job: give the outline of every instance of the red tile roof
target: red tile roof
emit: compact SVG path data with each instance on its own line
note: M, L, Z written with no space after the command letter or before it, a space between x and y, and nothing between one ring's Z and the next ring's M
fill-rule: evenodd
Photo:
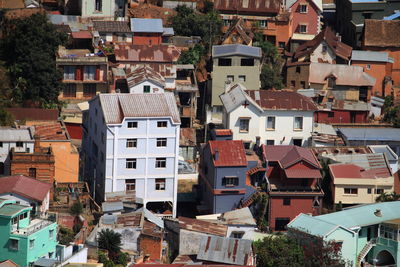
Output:
M41 140L68 140L65 130L59 122L54 123L35 125L35 135L37 135L40 139Z
M179 225L181 229L184 229L197 232L219 236L221 236L225 237L227 232L228 227L225 225L213 223L201 220L184 217L178 217Z
M363 45L366 46L391 47L400 47L400 20L373 20L369 19L364 21Z
M214 166L220 167L235 166L247 166L246 154L244 148L243 142L240 140L213 140L208 143L209 147L210 145L210 149L212 156ZM217 160L215 160L215 154L218 150L219 155Z
M36 179L20 175L16 176L0 177L0 194L11 193L15 194L31 199L42 202L45 198L47 194L50 190L52 186L51 184L37 180Z
M216 129L214 130L217 137L218 136L232 136L233 134L231 130L229 129Z
M224 11L231 13L232 12L236 14L241 13L257 14L260 13L265 17L265 13L278 13L280 9L280 5L281 1L277 0L214 0L214 8L224 13Z
M15 120L23 120L27 121L31 120L42 121L57 121L58 117L58 110L56 109L51 109L29 108L6 108L7 111L12 114Z
M367 169L361 168L361 167L354 164L342 164L338 163L340 164L333 164L329 165L329 168L332 175L333 179L342 178L370 178L368 179L375 178L386 178L392 176L389 168L373 168Z
M294 110L313 111L318 110L317 105L309 98L298 93L289 91L277 90L246 90L245 92L261 107L265 110Z
M92 39L92 35L90 31L79 31L77 32L72 32L72 37L75 39Z

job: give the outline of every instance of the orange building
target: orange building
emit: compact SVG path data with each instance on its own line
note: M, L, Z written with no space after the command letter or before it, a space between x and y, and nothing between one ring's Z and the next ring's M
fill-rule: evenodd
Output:
M164 32L163 24L161 19L139 18L131 18L131 29L134 35L133 38L133 45L160 45L162 42L162 36Z
M55 181L61 183L67 183L78 182L79 170L79 154L77 148L72 144L68 133L64 125L58 121L54 123L50 123L43 125L35 125L35 134L40 140L40 147L45 148L51 147L54 155L55 163Z

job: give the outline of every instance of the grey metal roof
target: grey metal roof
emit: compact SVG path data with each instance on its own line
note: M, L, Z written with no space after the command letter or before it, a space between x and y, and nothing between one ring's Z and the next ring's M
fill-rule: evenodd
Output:
M107 32L132 33L130 28L128 24L128 22L120 21L93 21L94 30L98 31L99 32Z
M124 210L122 202L103 202L102 205L102 209L103 213L114 212L122 211Z
M245 208L238 209L230 211L224 213L220 216L220 220L224 223L232 225L251 225L256 226L256 224L253 216L249 208L245 206Z
M376 169L380 168L389 169L390 167L388 166L384 156L383 157L383 153L376 153L372 154L336 154L338 155L332 154L327 155L325 156L330 158L334 161L343 164L354 164L366 170L372 169Z
M131 30L134 32L143 32L150 33L148 32L157 33L163 33L164 31L163 25L161 19L156 19L136 18L131 18L130 23L131 21Z
M314 125L314 129L313 129L315 133L325 134L332 135L337 135L337 134L333 126L329 124L319 123L315 123Z
M353 50L351 59L354 61L354 60L359 61L363 61L382 62L389 62L393 63L393 59L388 56L390 55L386 52L366 51L357 50Z
M163 32L163 36L173 36L174 34L174 29L171 27L164 27L163 30L164 30Z
M122 122L124 118L128 117L131 118L138 118L157 117L166 118L170 117L175 124L180 124L180 117L175 98L173 93L167 92L161 94L102 94L98 95L102 108L105 120L107 124L118 124Z
M377 153L381 153L385 154L386 158L390 161L397 161L398 159L398 157L391 148L387 145L369 145L371 146L367 146L373 151L371 152Z
M363 140L370 141L400 141L400 128L384 128L378 127L374 128L362 127L353 128L349 127L339 127L338 130L345 136L347 140L352 141L365 141Z
M117 215L112 215L106 214L102 216L101 219L102 224L111 225L115 224L117 221Z
M221 102L222 102L228 114L229 113L231 112L239 106L245 101L249 101L251 103L262 112L263 110L249 95L248 96L244 90L247 90L244 86L239 83L232 85L228 92L224 93L225 94L220 95Z
M56 266L54 265L58 262L57 261L56 259L44 258L39 258L38 260L34 262L34 266L49 267Z
M261 58L261 48L257 47L248 46L239 44L232 44L228 45L219 45L213 46L212 51L212 57L215 58L227 56L246 56L250 57Z
M30 130L31 129L25 128L27 129L18 129L7 127L0 127L0 141L4 142L7 141L33 141L33 136Z
M251 258L252 254L252 241L250 240L241 239L227 238L215 236L206 236L201 239L199 251L197 255L197 259L215 262L222 263L232 264L237 265L247 265L247 260Z

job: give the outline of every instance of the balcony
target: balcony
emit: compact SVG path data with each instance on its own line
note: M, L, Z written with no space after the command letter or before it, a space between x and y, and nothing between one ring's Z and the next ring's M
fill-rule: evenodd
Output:
M28 236L56 222L56 216L54 215L50 216L48 216L48 218L46 220L37 218L32 220L31 221L28 227L24 228L19 228L19 229L15 226L13 226L12 233L13 234L17 235Z
M317 195L324 194L322 189L318 186L294 186L290 185L290 186L286 185L276 184L272 184L268 183L268 192L271 194L298 194L302 195L315 194Z

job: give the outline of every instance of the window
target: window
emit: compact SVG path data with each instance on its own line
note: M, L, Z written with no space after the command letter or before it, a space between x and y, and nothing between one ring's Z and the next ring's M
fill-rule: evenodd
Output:
M143 88L143 93L150 93L150 86L148 85L144 85Z
M3 142L0 142L0 147L3 147Z
M84 66L84 80L95 80L96 76L96 66Z
M369 64L367 64L366 67L367 70L370 70L371 69L371 65Z
M307 33L307 25L303 24L300 24L299 27L299 32L302 33Z
M166 158L156 158L155 167L156 168L166 168Z
M126 187L126 191L135 191L136 181L135 179L128 179L126 180L125 181Z
M128 158L130 159L126 159L126 168L129 169L136 169L136 159Z
M156 179L155 182L155 190L165 190L166 183L166 179L164 178L160 178L162 179Z
M274 141L276 140L266 140L266 145L273 145L276 143Z
M344 188L344 194L350 194L357 195L358 193L358 189L356 188Z
M300 87L304 89L306 88L306 84L305 81L300 81Z
M63 79L66 80L75 80L75 66L64 66L64 72Z
M18 216L14 217L12 220L12 224L17 224L18 222Z
M231 234L231 238L241 239L243 237L244 233L245 232L239 232L233 231Z
M295 117L294 120L294 130L302 130L303 128L303 117Z
M29 240L29 248L32 249L34 248L34 240Z
M239 182L239 178L237 177L231 176L227 176L222 179L222 185L228 187L237 186Z
M16 147L21 148L23 147L23 142L16 142Z
M228 58L219 58L218 61L218 66L231 66L232 64L232 59Z
M292 79L290 87L291 86L293 89L296 85L296 82L293 80Z
M291 199L289 198L283 198L283 205L286 206L290 206L291 204Z
M126 143L126 147L129 148L136 148L137 146L137 139L127 139Z
M22 220L27 218L28 216L27 212L23 213L19 215L19 220Z
M227 75L226 81L230 83L234 82L234 76L232 75Z
M11 250L18 250L18 246L19 240L15 239L10 239L9 244L10 244L9 247Z
M95 10L101 12L102 10L102 0L95 0Z
M157 138L156 144L157 142L157 147L166 147L167 145L167 138Z
M244 119L240 119L239 124L239 131L242 132L248 132L249 130L249 120L251 119L247 119L248 118Z
M36 178L36 168L29 168L29 177Z
M366 19L371 19L372 15L372 13L368 12L362 14L365 20Z
M275 117L267 117L267 130L275 130Z
M167 126L167 121L158 121L157 123L157 127L160 128L166 128Z
M301 139L293 139L293 145L298 146L302 146L302 144L303 140Z
M380 188L376 189L375 190L375 194L383 194L384 193L384 189L378 189Z
M252 58L242 58L241 61L241 66L254 66L254 59Z
M251 143L252 142L243 142L244 146L244 149L250 149Z
M286 230L286 225L290 222L290 218L276 218L275 221L275 230L278 231L282 231Z
M327 45L323 45L322 48L322 53L325 54L326 53L328 48Z
M328 83L328 87L331 88L335 87L336 83L336 78L334 77L329 77L328 79L327 77Z
M334 116L334 112L328 112L328 118L333 118Z
M127 122L127 128L137 128L138 127L138 123L136 122Z
M372 188L368 188L367 191L368 194L372 194Z
M296 66L296 73L301 73L301 67L300 66Z
M239 82L246 82L246 76L244 75L239 75L238 78L239 78Z
M267 21L266 20L262 20L258 22L260 22L260 27L264 28L267 27Z
M86 97L92 97L96 96L96 84L83 84L83 96Z
M300 13L307 13L307 5L305 4L301 4L299 5L300 11Z

